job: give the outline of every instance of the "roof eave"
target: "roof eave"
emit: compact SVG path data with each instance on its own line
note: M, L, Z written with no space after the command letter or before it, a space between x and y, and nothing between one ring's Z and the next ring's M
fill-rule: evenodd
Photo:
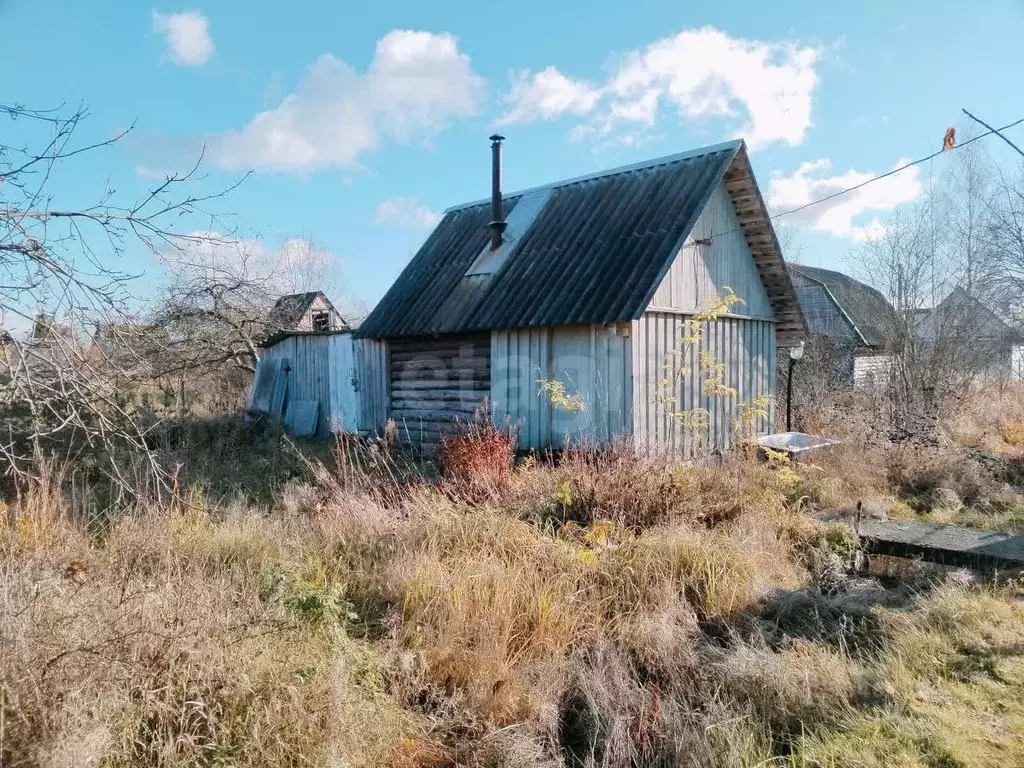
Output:
M780 245L750 163L745 143L741 143L722 180L732 201L735 212L777 319L777 338L783 342L795 341L808 336L808 329Z

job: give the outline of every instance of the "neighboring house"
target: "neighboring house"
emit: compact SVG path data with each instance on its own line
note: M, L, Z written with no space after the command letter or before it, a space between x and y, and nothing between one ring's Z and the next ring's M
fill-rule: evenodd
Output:
M919 338L944 349L947 357L985 377L996 380L1024 380L1024 335L1017 326L1000 312L958 286L934 308L922 309L915 312L915 323Z
M345 321L322 291L312 291L281 296L276 302L271 314L271 327L276 331L311 331L320 332L344 330L348 327Z
M428 449L485 403L497 423L517 422L520 449L560 447L569 439L586 441L629 440L638 447L691 455L699 448L726 448L732 440L736 408L775 396L775 344L793 343L806 332L793 286L742 141L730 142L501 196L500 137L493 137L493 198L451 208L355 335L355 344L377 343L387 354L372 356L384 370L355 370L364 387L387 396L372 418L375 428L391 417L401 438ZM683 344L688 317L706 308L729 287L744 301L708 327L700 345ZM702 386L702 362L723 362L722 383L734 388L737 397L708 395ZM707 413L706 437L698 447L684 417L701 409ZM754 426L759 433L771 432L771 418L760 417Z
M895 310L879 291L841 272L798 264L788 263L788 267L810 335L810 352L828 361L832 382L846 388L888 370L892 357L886 353L887 341L897 321Z

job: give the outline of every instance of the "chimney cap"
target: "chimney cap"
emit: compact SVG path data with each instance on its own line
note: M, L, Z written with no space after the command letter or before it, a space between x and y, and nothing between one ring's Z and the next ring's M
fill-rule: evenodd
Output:
M505 137L499 134L495 133L496 134L492 134L489 138L491 141L498 142L505 140Z

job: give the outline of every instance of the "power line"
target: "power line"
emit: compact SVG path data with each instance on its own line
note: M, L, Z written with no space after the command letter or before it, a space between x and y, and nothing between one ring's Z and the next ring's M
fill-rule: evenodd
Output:
M998 129L992 129L955 146L950 150L941 149L925 157L909 162L890 171L871 178L850 187L791 209L769 216L769 220L773 221L778 218L799 212L857 190L879 180L889 177L909 168L926 162L948 151L955 151L990 135L996 134L1014 127L1024 122L1024 117Z
M1002 129L995 129L965 109L961 111L973 120L997 135L1010 146L1019 154L1024 158L1024 152L1015 144L1000 132Z

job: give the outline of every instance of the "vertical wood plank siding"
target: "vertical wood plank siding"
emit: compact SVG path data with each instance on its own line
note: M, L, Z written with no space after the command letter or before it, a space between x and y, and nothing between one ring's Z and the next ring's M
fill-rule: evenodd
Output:
M507 420L517 425L520 449L538 449L547 445L550 439L550 426L551 410L547 399L540 395L540 381L546 377L549 369L551 329L544 327L493 331L491 338L491 399L495 420L500 426Z
M353 340L351 332L325 334L298 334L286 337L264 351L264 359L286 360L289 366L287 400L316 400L319 405L317 435L324 438L334 431L377 433L386 421L388 408L387 343L372 339Z
M359 431L361 418L356 383L353 341L350 334L335 334L327 337L328 342L329 394L328 412L329 428L334 433Z
M637 446L643 450L660 451L687 457L704 448L727 449L732 443L735 415L739 406L752 403L760 396L773 397L775 390L775 328L772 322L729 317L722 318L706 326L702 343L686 348L680 340L686 333L686 316L675 313L651 311L633 323L632 344L633 366L633 432ZM710 396L704 392L701 383L707 376L700 374L700 354L706 351L726 365L724 383L737 390L737 397ZM685 428L673 414L706 409L710 420L710 432L701 446L693 431ZM769 434L774 413L774 405L768 419L761 418L756 425L759 434ZM672 375L682 367L688 370L686 375Z
M520 450L563 446L567 442L600 442L629 434L633 426L630 339L602 326L562 326L554 328L528 328L494 331L491 338L491 398L495 421L501 424L507 419L518 425ZM567 396L580 398L582 410L569 410L552 403L550 397L540 389L543 381L561 381Z
M774 319L774 314L760 274L754 262L731 200L723 185L715 191L650 302L648 310L676 310L684 312L693 312L707 308L704 304L723 292L727 285L745 302L733 308L733 314L768 320ZM711 245L698 245L693 241L711 239Z
M330 405L330 381L329 342L332 337L328 335L298 335L288 337L280 341L265 351L264 357L269 359L278 358L287 360L289 365L287 401L302 400L313 400L319 403L316 435L323 437L329 435Z
M389 360L388 345L386 341L375 339L363 338L353 340L354 381L359 407L359 419L358 430L365 433L375 434L380 432L389 416Z
M463 334L433 339L389 342L390 364L390 416L395 420L400 440L428 452L436 450L441 436L457 428L456 422L471 420L490 394L490 334Z

